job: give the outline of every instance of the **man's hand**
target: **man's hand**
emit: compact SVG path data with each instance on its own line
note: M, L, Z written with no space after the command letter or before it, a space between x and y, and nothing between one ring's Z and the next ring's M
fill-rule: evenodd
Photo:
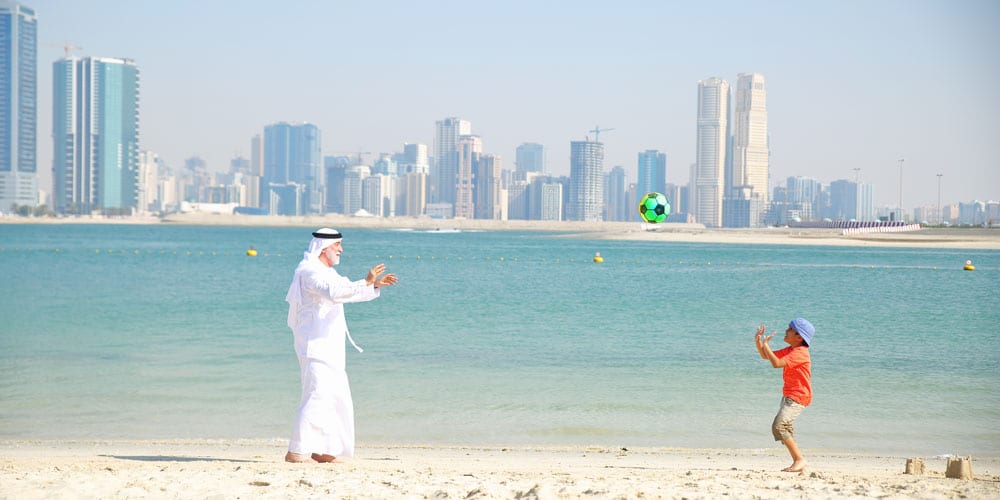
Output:
M383 274L385 270L385 263L381 263L371 268L366 278L366 284L371 285L376 284L379 275Z
M397 277L393 274L387 274L378 278L377 278L373 285L377 288L384 286L389 286L393 285L398 282Z

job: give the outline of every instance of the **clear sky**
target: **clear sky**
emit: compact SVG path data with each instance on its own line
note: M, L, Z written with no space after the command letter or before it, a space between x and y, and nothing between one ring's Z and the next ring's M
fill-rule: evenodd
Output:
M899 158L903 158L902 194L904 207L936 204L940 172L943 203L1000 198L1000 0L672 1L663 0L477 1L23 0L39 18L39 166L41 187L51 192L51 64L64 56L64 42L83 48L72 55L133 58L141 70L141 145L177 168L190 156L202 156L213 170L224 171L237 153L249 158L250 138L272 122L310 122L321 128L323 155L399 151L405 141L433 145L434 122L450 115L467 119L483 141L484 152L500 155L505 168L512 168L516 146L527 141L546 144L552 173L569 174L569 141L584 139L595 126L612 129L599 135L606 148L606 168L621 164L634 182L638 152L649 148L667 152L669 182L686 183L695 157L697 81L716 75L735 85L738 73L757 72L766 76L773 185L794 174L822 180L855 179L874 184L876 206L898 205L900 182Z

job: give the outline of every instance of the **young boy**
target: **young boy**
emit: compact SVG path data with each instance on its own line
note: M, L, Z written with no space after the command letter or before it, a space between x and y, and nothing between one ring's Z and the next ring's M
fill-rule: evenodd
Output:
M805 473L806 462L794 439L794 421L806 406L810 404L812 399L810 354L808 349L815 331L813 325L803 318L794 318L785 331L784 342L790 346L773 352L767 342L777 333L765 336L766 329L763 324L756 330L755 343L761 358L769 360L774 368L783 368L782 375L784 382L781 406L772 424L772 433L776 441L781 441L787 448L794 463L782 471Z

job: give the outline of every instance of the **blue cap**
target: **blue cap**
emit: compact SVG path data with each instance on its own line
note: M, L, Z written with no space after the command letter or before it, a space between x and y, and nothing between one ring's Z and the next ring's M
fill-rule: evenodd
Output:
M815 332L813 325L806 319L799 317L794 319L789 323L789 327L794 329L806 343L808 345L812 345L812 338Z

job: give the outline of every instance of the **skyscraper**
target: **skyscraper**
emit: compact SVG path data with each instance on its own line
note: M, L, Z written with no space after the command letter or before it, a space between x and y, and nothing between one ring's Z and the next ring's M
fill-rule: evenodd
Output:
M53 199L56 211L63 213L87 214L96 211L121 214L136 209L139 162L139 69L132 60L116 58L71 58L56 61L53 66L53 185Z
M796 176L786 178L786 193L788 209L796 211L802 220L811 220L817 217L820 213L820 204L822 189L822 185L820 181L816 179Z
M551 221L558 221L562 220L562 195L563 191L562 184L558 182L546 182L541 184L541 199L540 220Z
M38 199L37 158L37 21L33 10L14 1L0 0L0 212L8 211L15 205L36 206Z
M826 216L834 220L858 220L858 196L859 192L857 184L847 180L837 180L830 183L829 188L829 195L830 204Z
M398 163L398 175L402 176L411 173L416 173L429 174L429 169L427 145L418 143L405 143L403 152Z
M606 177L604 193L606 210L606 215L605 220L612 221L628 221L631 214L629 204L627 203L628 193L628 182L624 167L620 166L614 166Z
M160 160L154 152L146 150L140 152L138 166L139 172L137 186L137 211L140 213L159 210L160 203L158 196L157 188L159 181Z
M362 180L362 208L370 214L379 217L385 217L394 215L392 208L392 185L390 176L383 174L372 174Z
M454 217L471 219L475 217L475 194L474 175L477 170L482 150L482 142L480 137L476 135L464 135L459 138L457 151L458 167L455 186Z
M546 152L545 148L542 144L532 143L523 143L516 148L516 154L515 163L516 171L523 172L546 172Z
M571 155L569 197L567 219L575 221L602 221L603 201L603 171L604 149L603 142L587 141L571 141Z
M648 150L638 153L637 180L637 193L641 196L650 192L657 192L664 193L666 185L666 154L655 150Z
M414 172L405 175L405 215L413 217L417 217L424 214L426 203L427 182L428 174L420 172Z
M480 158L475 178L476 190L475 219L501 220L506 215L505 198L501 181L502 165L500 157L492 154L484 154Z
M314 125L307 123L295 125L282 122L264 127L264 170L261 201L270 207L276 206L292 212L270 212L276 215L297 215L322 213L324 207L321 147L321 131ZM294 193L299 200L296 204L288 200L278 203L271 201L272 196L283 194L288 195ZM294 190L288 187L294 184Z
M710 78L698 82L697 134L694 205L694 214L697 221L708 227L722 227L722 203L724 191L730 87L727 82L718 78Z
M456 189L459 165L458 150L459 137L471 134L471 125L469 121L454 117L450 117L436 122L436 131L434 149L436 167L431 174L433 184L431 198L433 203L446 203L454 205L456 201Z
M732 171L730 178L731 185L727 186L726 196L737 202L745 202L755 198L760 198L753 203L740 203L757 207L761 210L769 206L769 154L765 84L763 76L756 73L739 75L738 79L735 104L733 143L731 163ZM763 213L749 213L750 225L758 225L763 219ZM744 224L734 224L724 221L725 226L744 227Z

